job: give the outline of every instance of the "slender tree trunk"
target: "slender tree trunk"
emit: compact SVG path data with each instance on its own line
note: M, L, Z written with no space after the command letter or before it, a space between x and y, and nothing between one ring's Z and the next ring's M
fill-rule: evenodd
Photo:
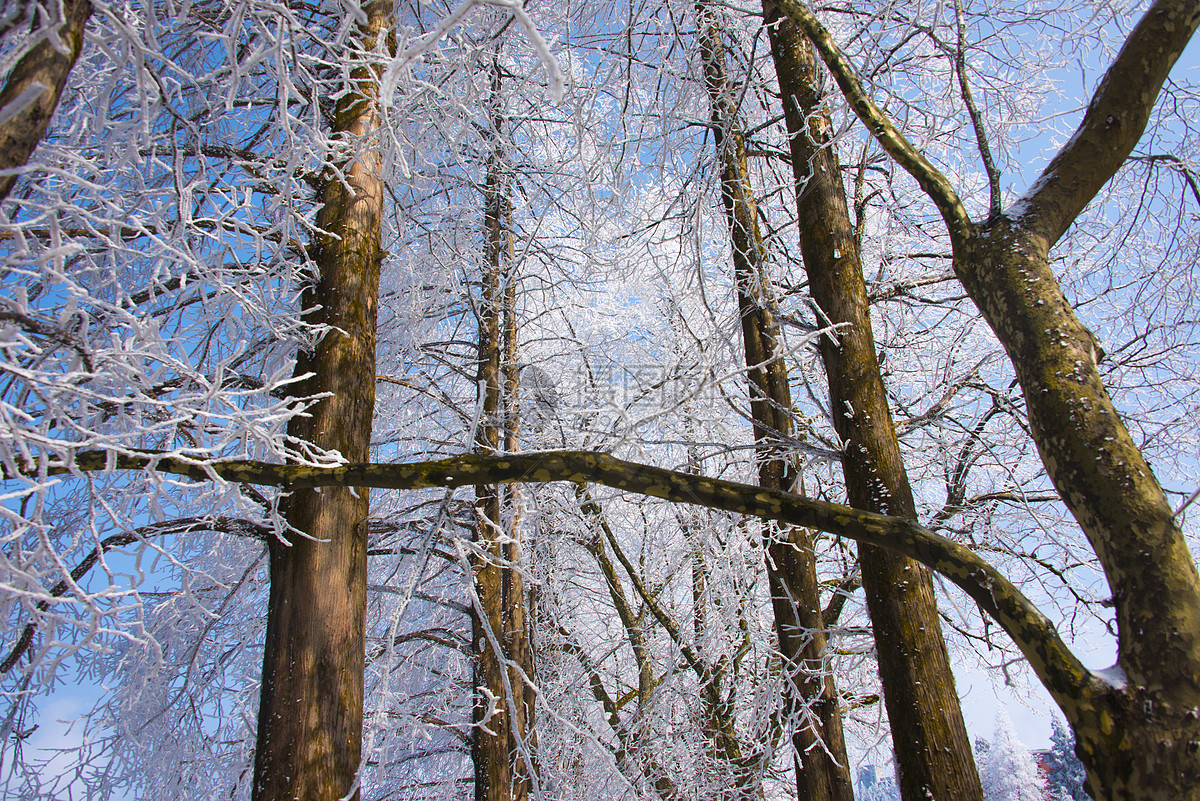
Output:
M524 576L522 572L524 541L521 511L521 485L505 485L509 513L509 534L505 549L506 564L505 583L505 627L506 653L512 665L510 676L515 695L514 725L524 738L525 752L517 762L517 770L526 785L531 787L532 772L536 770L536 750L537 744L535 720L536 692L532 682L535 673L533 632L531 616L532 604L524 584ZM505 434L504 451L515 454L520 448L520 368L518 348L519 316L517 305L517 270L512 257L510 236L509 252L504 271L503 307L504 353L501 367L505 384ZM506 211L511 232L511 208Z
M793 22L779 15L769 0L764 5L784 105L796 183L801 249L813 298L830 324L845 324L837 338L821 337L820 348L828 378L834 427L845 445L843 469L850 506L917 520L916 508L902 459L878 364L856 235L848 212L840 165L830 141L832 125L822 104L812 47ZM939 621L930 570L897 553L863 545L858 548L862 578L876 643L876 652L893 738L902 795L908 801L932 798L982 801L982 791Z
M722 196L730 228L735 277L742 326L761 487L794 492L799 478L785 442L794 436L791 415L792 406L787 369L781 357L780 329L773 313L765 275L766 254L758 224L757 209L750 186L743 136L738 124L734 96L724 68L724 51L712 11L702 3L697 5L705 73L722 176ZM800 718L793 737L797 761L797 792L801 801L849 801L853 795L836 690L825 660L826 644L811 532L800 528L767 526L768 576L781 652L794 687L790 710L796 717L802 704L809 711Z
M57 36L66 47L66 53L56 49L49 39L43 40L21 58L8 76L0 93L0 112L13 103L25 104L22 110L0 126L0 171L13 171L25 165L44 136L52 116L58 105L68 76L82 49L85 25L92 11L90 0L62 0L63 17L57 29ZM0 203L7 197L16 180L16 174L0 174ZM47 8L56 9L56 4L48 3ZM39 93L37 89L39 83L43 88Z
M580 509L594 521L645 606L643 611L635 616L623 593L601 542L589 547L605 574L614 602L627 613L622 617L627 629L642 632L640 618L647 610L664 629L698 679L700 686L702 713L701 724L710 743L712 756L730 768L730 779L716 798L745 800L762 797L761 767L755 756L744 756L736 731L729 693L722 693L721 685L730 666L724 659L713 665L702 658L684 636L684 629L658 601L622 548L600 507L587 493L583 485L579 485L577 495L583 502ZM655 788L674 793L676 789L674 782L662 782L655 778ZM636 734L623 738L623 744L636 744ZM652 758L648 766L658 774ZM641 664L649 666L648 654ZM647 676L653 683L653 673Z
M270 592L253 791L255 801L337 799L353 791L360 764L364 683L366 566L368 490L331 489L295 491L281 505L293 533L290 544L277 539L270 540ZM330 329L312 351L298 354L296 376L312 373L299 388L300 395L330 393L311 408L309 416L292 418L289 435L341 453L351 463L368 459L374 407L376 324L384 195L379 144L371 138L380 125L377 107L378 74L366 65L351 72L352 84L337 102L332 132L355 143L355 156L340 168L345 181L330 174L320 191L321 207L315 251L320 276L301 297L307 321ZM357 47L371 53L391 26L393 2L381 0L365 5L366 20L356 32Z
M477 535L481 553L473 561L475 587L480 606L474 622L474 639L477 656L473 744L476 801L519 801L527 797L532 783L532 718L534 694L523 674L532 678L533 665L526 620L526 602L521 572L517 490L491 485L476 486ZM476 436L476 452L487 455L517 448L516 398L519 387L519 371L516 362L516 293L511 248L510 184L503 143L503 116L496 110L492 120L493 146L485 182L484 257L479 323L478 387L481 417ZM493 66L493 102L500 107L500 66Z
M654 785L661 795L673 795L677 789L673 782L661 782L665 776L643 745L645 729L643 717L649 710L649 701L656 683L649 649L646 642L643 614L638 614L629 600L612 562L607 555L606 537L614 537L601 507L591 497L584 485L576 485L576 494L581 510L595 525L594 534L584 542L584 546L594 558L604 577L611 601L625 631L638 673L636 697L637 703L636 712L630 724L625 724L621 719L618 706L610 701L610 724L618 737L617 765L624 771L639 773Z

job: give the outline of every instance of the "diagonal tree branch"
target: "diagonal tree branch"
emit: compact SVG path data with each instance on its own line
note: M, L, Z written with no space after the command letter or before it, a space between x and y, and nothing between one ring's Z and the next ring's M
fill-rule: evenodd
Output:
M647 704L655 683L652 664L640 615L635 613L604 547L604 540L598 535L584 542L584 546L597 562L605 579L612 602L626 632L638 670L639 678L636 695L641 708ZM582 509L611 543L616 540L604 513L588 492L585 485L576 485L575 493Z
M70 572L70 582L66 579L60 580L50 591L50 598L57 598L66 594L73 584L78 583L99 560L103 553L150 537L198 531L213 531L255 538L265 542L271 535L270 530L260 524L244 519L224 517L190 517L145 526L105 538ZM16 643L0 665L0 676L7 674L27 651L31 645L38 626L36 620L27 623ZM51 603L44 599L35 604L38 611L46 611Z
M238 460L205 463L152 453L84 451L68 463L28 464L16 471L6 465L0 475L3 480L27 480L43 469L48 476L75 475L93 471L148 470L189 477L199 481L216 480L281 487L290 490L332 486L409 490L435 487L450 488L486 483L591 482L634 493L813 528L893 550L921 562L956 584L998 621L1027 658L1038 677L1056 697L1076 703L1085 698L1099 701L1107 686L1078 661L1047 618L1005 576L969 548L945 538L909 520L750 485L625 461L605 454L585 451L556 451L498 456L462 455L434 461L394 464L370 463L324 468Z
M965 240L974 232L974 225L952 184L930 161L907 140L892 121L869 96L859 80L854 68L842 52L829 32L805 5L797 0L774 0L777 7L795 22L810 40L837 82L843 94L860 120L888 154L913 177L936 205L954 240Z
M688 644L678 623L649 590L636 569L624 552L598 504L589 497L580 508L599 523L605 537L614 554L622 565L634 588L654 617L663 627L701 683L702 692L707 696L710 710L728 710L728 704L721 696L719 689L720 665L715 670L713 665L699 655L694 647ZM714 714L712 723L714 744L722 751L727 759L735 764L744 762L740 744L732 726L732 720L728 714Z
M559 646L566 652L576 657L588 677L588 682L594 697L603 706L610 728L619 743L614 755L617 768L632 782L626 771L636 767L644 777L650 779L659 796L666 800L679 798L679 790L667 771L662 768L651 755L644 766L637 764L637 759L631 759L636 749L637 733L622 722L619 712L622 706L638 694L633 690L615 701L605 689L597 667L582 647L576 643L569 630L560 624L558 630L563 639Z
M1129 156L1143 134L1156 101L1169 72L1200 23L1200 0L1158 0L1143 15L1097 88L1077 131L1047 166L1012 212L1027 230L1044 237L1048 246L1056 242Z

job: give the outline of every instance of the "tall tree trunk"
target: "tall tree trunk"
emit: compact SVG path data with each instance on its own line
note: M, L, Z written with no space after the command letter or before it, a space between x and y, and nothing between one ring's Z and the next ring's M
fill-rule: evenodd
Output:
M536 770L536 748L537 744L535 720L536 692L532 682L535 670L531 599L526 591L522 570L524 541L521 511L521 486L508 484L505 489L509 515L508 541L505 546L505 632L506 654L512 665L510 675L515 696L514 725L524 738L525 750L517 765L517 770L525 785L531 787L532 772ZM504 352L501 366L505 384L505 433L504 450L511 454L520 449L520 368L518 348L519 316L517 305L517 272L511 250L511 208L506 208L507 224L510 231L509 252L504 271L503 310Z
M289 542L270 540L270 592L253 791L255 801L337 799L353 791L360 763L363 717L368 490L333 489L294 491L282 504L283 514L295 532ZM321 274L301 296L307 322L330 327L312 351L299 353L295 375L312 374L299 386L299 394L330 394L311 408L309 416L292 418L289 435L341 453L350 462L368 461L374 407L376 324L384 196L379 143L371 138L381 123L377 108L378 73L367 65L352 70L352 82L337 103L331 132L351 143L356 155L339 168L345 180L329 173L320 191L321 207L314 255ZM392 26L392 0L377 0L365 6L366 19L356 31L354 46L369 54Z
M476 801L519 801L527 797L532 783L532 717L534 694L524 676L532 678L533 666L526 620L526 602L521 572L517 489L479 484L475 503L479 552L473 561L473 578L480 607L473 622L476 662L473 746ZM516 360L516 298L511 239L510 184L503 140L503 115L499 112L501 75L499 63L493 65L493 146L485 182L484 257L479 322L478 388L481 412L475 443L477 453L490 455L518 448L516 398L520 373Z
M836 338L821 337L820 348L828 379L834 427L845 445L843 469L850 506L917 520L916 509L900 451L877 359L856 235L849 216L839 161L830 141L833 126L823 105L811 45L792 21L779 14L769 0L764 5L785 112L796 183L801 250L813 298L830 324L844 324ZM932 798L982 801L982 791L939 621L930 570L894 552L863 545L858 548L863 583L875 637L877 658L893 737L902 795L908 801Z
M48 38L40 42L18 61L0 91L0 112L11 104L24 105L23 109L0 126L0 171L11 171L24 166L45 134L51 118L58 105L68 76L82 49L85 25L92 11L90 0L62 0L63 19L57 24L57 37L66 47L66 52L59 51ZM0 174L0 203L7 197L16 180L16 174ZM57 5L50 2L49 8L56 9ZM37 84L43 87L39 93Z
M744 142L724 64L724 50L713 13L704 3L697 3L701 48L722 177L722 198L730 228L735 277L743 335L761 487L795 492L799 478L785 442L794 437L791 414L792 406L787 369L781 357L780 329L773 313L766 275L766 256L749 179ZM802 801L849 801L853 794L836 691L825 661L826 643L811 531L793 527L767 526L768 577L781 652L793 682L790 711L798 714L800 705L807 707L793 736L797 762L797 793Z

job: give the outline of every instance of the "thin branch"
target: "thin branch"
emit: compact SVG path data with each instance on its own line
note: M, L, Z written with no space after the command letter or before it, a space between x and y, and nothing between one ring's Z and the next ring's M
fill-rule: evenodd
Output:
M575 656L589 676L589 684L596 699L602 706L608 716L607 720L620 741L624 742L626 731L620 720L618 705L612 698L604 687L598 669L581 646L576 644L569 630L560 624L557 629L564 641L558 644L562 650Z
M265 541L272 535L267 527L244 519L223 517L209 518L192 517L144 526L134 530L107 537L97 546L70 572L70 580L62 579L49 592L51 598L61 597L73 586L77 584L108 550L144 540L150 537L204 530L246 536ZM7 674L31 646L37 627L37 622L29 622L24 628L20 637L0 666L0 676ZM50 601L45 599L36 604L37 611L45 612L49 607Z
M615 701L604 688L598 669L583 649L574 640L570 632L560 624L557 629L564 641L558 645L564 651L575 656L587 674L590 687L594 696L604 709L610 727L619 744L614 756L619 770L624 774L629 766L627 757L636 745L637 734L622 722L619 712L621 708L637 695L637 691L631 691ZM678 798L678 789L666 772L650 757L650 764L640 768L640 773L651 781L659 795L665 799ZM654 683L661 683L665 675Z
M962 0L955 0L955 6L957 29L957 45L955 55L955 68L960 87L961 96L973 126L979 151L988 177L990 192L989 215L994 217L1002 212L1002 200L1000 174L992 155L982 117L972 95L967 74L966 59L965 27Z
M987 503L1007 503L1020 504L1047 503L1059 501L1059 496L1052 494L1026 494L1022 492L1012 492L1003 491L978 494L952 503L947 503L936 513L931 518L929 524L932 531L942 528L954 517L959 514Z
M642 616L634 613L614 568L605 550L603 540L599 535L584 542L585 549L589 551L597 562L605 579L611 599L624 628L632 649L638 670L639 680L636 696L642 705L646 704L653 680L653 670L641 622ZM583 511L588 514L609 541L615 541L615 537L603 512L587 491L585 485L576 485L575 493Z
M635 568L624 553L611 529L608 525L599 506L584 491L578 494L587 499L581 504L581 510L595 521L630 579L633 586L647 607L679 649L685 660L701 681L707 692L712 692L712 678L709 665L700 657L684 638L677 622L664 610L655 597L645 585ZM719 704L720 700L715 694L711 700L715 704ZM614 574L611 580L616 580Z
M829 629L835 626L842 612L847 599L862 586L861 572L857 561L850 572L841 580L836 583L829 603L822 612L822 620L824 628Z
M913 297L912 290L927 286L930 286L957 281L957 277L952 273L945 273L908 281L897 281L891 284L874 288L868 295L868 302L873 304L899 297Z
M1200 206L1200 175L1182 159L1172 154L1154 154L1143 156L1130 156L1128 161L1163 162L1169 163L1178 171L1189 188L1198 206Z
M722 671L719 664L715 667L701 657L692 646L688 644L678 623L662 606L650 591L621 547L611 528L606 523L601 528L614 554L622 565L636 591L653 615L664 628L698 678L712 711L728 709L728 702L721 698L719 687ZM740 746L728 715L713 714L712 722L714 744L732 761L739 764L743 759ZM598 504L589 499L581 508L590 515L604 519Z
M0 323L9 322L18 324L28 333L47 338L76 351L88 373L95 373L95 366L86 342L77 334L69 331L63 325L55 325L20 312L10 311L0 311Z

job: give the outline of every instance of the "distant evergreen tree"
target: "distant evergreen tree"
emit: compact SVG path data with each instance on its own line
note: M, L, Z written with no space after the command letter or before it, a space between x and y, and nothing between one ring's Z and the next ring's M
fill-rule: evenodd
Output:
M1044 801L1046 784L1039 772L1033 755L1018 739L1013 729L1011 721L1004 710L999 711L991 743L981 740L976 745L977 759L984 792L985 801Z
M896 780L890 776L878 777L875 766L864 766L859 768L857 787L855 794L856 801L901 801L901 795Z
M1051 738L1051 748L1047 758L1049 769L1047 777L1048 786L1055 798L1065 801L1090 801L1084 789L1085 770L1075 751L1075 741L1072 731L1055 716L1053 723Z

